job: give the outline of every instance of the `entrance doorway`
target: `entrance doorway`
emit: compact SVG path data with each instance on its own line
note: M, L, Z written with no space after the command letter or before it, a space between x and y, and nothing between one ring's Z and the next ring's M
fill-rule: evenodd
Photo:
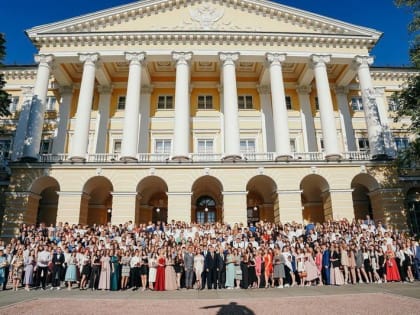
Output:
M217 221L216 207L216 203L214 199L209 196L203 196L197 199L196 208L196 216L195 221L200 224L209 223L213 223Z

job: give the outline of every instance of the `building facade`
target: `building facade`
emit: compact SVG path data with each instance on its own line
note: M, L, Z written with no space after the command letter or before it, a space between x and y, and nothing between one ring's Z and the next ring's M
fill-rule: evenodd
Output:
M199 222L247 223L260 220L276 222L321 222L332 219L359 219L371 215L375 219L407 228L407 224L418 224L410 218L420 214L418 194L420 190L416 174L398 175L392 165L392 158L411 141L401 122L393 122L394 102L391 97L415 71L402 68L372 68L373 59L369 53L381 36L380 32L267 1L231 0L222 1L146 0L30 29L26 32L39 51L35 66L7 66L1 70L7 81L6 89L12 96L12 116L2 120L1 148L6 162L2 197L4 201L2 235L14 235L19 224L67 222L71 223L92 224L181 220Z

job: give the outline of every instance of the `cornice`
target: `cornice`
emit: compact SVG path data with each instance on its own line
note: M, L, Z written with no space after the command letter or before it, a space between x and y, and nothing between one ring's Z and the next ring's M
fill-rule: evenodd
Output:
M26 79L34 79L36 78L37 68L35 65L33 68L15 68L13 67L9 69L7 68L0 69L0 73L4 75L4 79L7 81L8 80L12 80L19 79L17 80Z
M402 69L388 68L373 69L371 68L370 70L372 79L377 80L406 80L416 76L420 75L420 71L415 69L409 70Z

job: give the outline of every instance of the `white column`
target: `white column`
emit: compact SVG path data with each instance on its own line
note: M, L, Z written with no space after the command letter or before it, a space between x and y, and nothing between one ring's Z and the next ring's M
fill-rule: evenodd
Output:
M122 144L121 153L121 160L137 160L136 156L138 152L139 124L140 101L141 91L141 78L142 64L145 58L145 53L126 53L125 56L129 63L129 75L128 79L126 101L124 117L124 123Z
M189 154L190 134L190 93L189 89L190 81L190 61L192 57L192 53L188 52L173 52L172 57L176 62L176 77L175 100L175 119L174 136L173 155L173 159L188 159Z
M65 86L60 88L61 100L59 107L59 119L57 129L57 133L55 137L53 142L52 153L55 154L65 153L65 146L67 138L68 125L70 112L71 104L73 93L73 88L70 86Z
M385 155L383 135L383 130L379 116L375 93L372 82L369 67L369 65L373 63L373 58L369 56L356 56L354 61L357 68L360 90L362 95L363 105L365 116L368 133L369 147L372 158L378 158Z
M383 135L385 150L386 154L390 157L395 157L396 153L396 149L394 143L391 129L389 125L388 113L387 113L385 101L385 87L375 87L376 100L378 108L379 117L382 125L383 131Z
M339 152L336 127L332 100L328 78L326 63L330 63L331 57L328 55L312 55L311 58L312 64L315 74L317 93L319 105L321 125L326 159L338 159L342 156Z
M22 159L27 159L34 160L38 159L43 128L45 107L48 89L49 80L51 69L51 64L53 60L53 55L35 55L35 61L39 63L38 67L36 80L34 88L34 93L32 98L31 105L23 149Z
M300 105L302 129L304 137L304 144L306 152L317 152L318 150L316 138L316 134L314 120L311 107L310 100L311 86L300 86L296 89L297 91Z
M16 131L15 136L13 140L13 144L12 161L15 161L21 158L23 153L23 148L25 140L30 111L32 98L33 94L33 86L22 86L23 101L20 112L19 117L18 123L16 127Z
M108 86L98 86L99 97L98 106L98 111L96 120L95 139L95 153L107 153L107 147L106 149L107 144L108 128L110 112L110 107L112 91L112 87Z
M276 160L287 160L292 158L290 147L290 139L288 123L288 115L285 97L284 85L282 71L282 67L281 63L285 61L286 55L284 54L278 54L268 53L266 57L269 64L271 89L274 130L275 140Z
M239 124L237 87L236 80L235 63L239 57L239 53L219 53L220 60L222 61L223 81L223 93L224 115L224 155L225 153L224 159L240 159L240 135Z
M150 110L151 94L153 91L153 86L144 86L141 88L140 109L140 122L139 137L138 149L139 153L148 153L149 151L150 135L149 131L150 119Z
M261 105L261 111L262 129L264 148L264 152L275 152L274 131L273 111L272 110L270 95L270 87L266 85L258 86L257 89L259 93Z
M348 98L348 87L335 87L335 92L338 104L339 110L340 120L343 138L343 142L345 151L357 151L357 149L354 132L352 124L352 118L350 114Z
M72 140L72 146L70 154L70 160L85 160L88 148L89 133L90 127L90 121L92 104L94 89L95 79L96 63L99 58L99 54L94 53L92 54L80 54L80 61L84 63L81 85L77 107L75 130Z

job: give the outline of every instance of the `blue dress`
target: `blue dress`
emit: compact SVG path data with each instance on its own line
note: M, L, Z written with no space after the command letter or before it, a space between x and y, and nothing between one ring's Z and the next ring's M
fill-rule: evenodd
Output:
M0 256L0 285L2 285L5 281L5 274L6 262L6 258L4 256Z
M116 291L118 290L119 278L119 264L118 257L116 256L112 256L110 260L111 265L112 263L111 275L110 290L112 291Z
M72 257L70 257L68 263L67 269L65 275L65 281L76 282L77 280L77 272L76 265L77 261L76 258Z
M232 254L229 254L226 259L226 278L225 287L233 288L235 286L234 282L235 278L235 269L234 258Z

